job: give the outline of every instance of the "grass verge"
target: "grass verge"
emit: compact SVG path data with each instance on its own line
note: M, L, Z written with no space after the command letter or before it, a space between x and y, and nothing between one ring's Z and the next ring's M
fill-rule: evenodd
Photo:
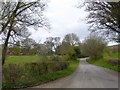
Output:
M93 64L97 66L99 66L110 69L116 71L120 72L120 65L113 65L109 64L106 60L102 59L96 60L88 59L87 62L91 64Z
M116 52L117 53L111 53L109 54L109 58L120 58L120 53Z

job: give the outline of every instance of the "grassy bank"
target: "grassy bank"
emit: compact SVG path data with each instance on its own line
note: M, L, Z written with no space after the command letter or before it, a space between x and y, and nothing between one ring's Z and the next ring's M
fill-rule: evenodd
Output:
M103 58L96 60L91 59L87 60L88 63L93 64L97 66L99 66L110 69L115 71L119 71L120 73L120 65L113 65L109 63L107 63L111 60L109 59L113 59L113 61L117 59L119 59L119 57L120 53L110 53L110 54Z
M102 59L96 60L98 61L90 59L86 61L89 62L87 63L93 64L97 66L99 66L110 69L115 71L119 71L120 73L120 66L116 65L112 65L107 62L106 60Z
M107 56L110 56L107 58L120 58L120 53L111 53Z
M10 76L11 74L10 75L8 73L7 71L5 71L8 78L8 79L6 78L7 80L9 80L9 78L16 78L14 79L15 81L11 81L11 82L15 82L15 83L10 83L7 81L7 82L3 81L3 88L24 88L24 87L29 87L30 86L38 85L46 82L49 82L49 81L55 80L59 78L64 77L69 75L72 74L76 70L77 67L78 66L79 62L78 60L76 61L76 60L70 60L70 61L66 61L69 62L69 65L67 66L67 68L64 68L64 69L59 69L59 70L56 70L54 71L54 69L62 67L65 65L65 63L61 63L57 61L57 62L56 61L52 63L46 63L46 65L44 65L42 64L42 66L41 66L41 63L39 68L39 65L37 67L35 66L35 68L33 68L33 67L35 63L31 63L30 67L27 67L28 68L24 67L23 63L26 63L26 62L28 63L28 62L33 62L34 61L35 57L32 60L30 60L30 56L29 57L27 56L27 57L25 57L24 56L22 58L29 58L29 59L23 59L27 61L23 61L23 63L22 63L22 61L21 61L22 59L20 59L21 57L20 57L19 56L17 57L15 56L15 58L18 58L19 57L19 60L17 61L17 63L14 62L13 61L15 61L16 59L13 59L13 57L9 57L9 58L12 58L11 60L13 60L13 61L10 61L8 62L8 60L6 61L7 65L4 66L5 68L10 65L9 64L11 64L12 62L15 64L17 64L18 66L20 66L19 68L15 66L16 68L14 68L14 66L11 67L14 71L12 71L12 74L14 74L15 76L13 76L12 77ZM48 67L49 70L51 68L51 70L53 70L52 72L48 70L47 70L48 72L45 71L43 72L44 69L45 69L46 66ZM42 71L38 71L38 70L42 70ZM36 61L39 61L36 59ZM41 74L38 74L40 72ZM27 68L29 69L28 71ZM42 67L43 69L41 69ZM63 65L63 66L60 66ZM40 69L37 69L40 68ZM33 74L33 75L30 75ZM8 63L10 63L8 64ZM60 65L60 64L62 64ZM31 66L33 66L31 67ZM55 68L55 67L57 67ZM21 69L21 68L23 68ZM6 69L6 70L8 70ZM33 70L33 69L35 69ZM29 71L30 70L30 72ZM20 75L20 74L22 74ZM45 63L44 63L45 64ZM36 64L37 65L37 64ZM56 64L57 64L57 65ZM44 66L45 66L45 67ZM18 69L17 68L18 68ZM31 68L31 69L30 69ZM5 69L4 69L5 70ZM14 69L15 69L15 70ZM25 69L25 70L24 70ZM17 71L16 71L17 70ZM32 71L31 71L32 70ZM18 73L17 73L18 72ZM37 75L36 75L37 74ZM9 76L8 76L9 75ZM21 76L22 75L22 76Z

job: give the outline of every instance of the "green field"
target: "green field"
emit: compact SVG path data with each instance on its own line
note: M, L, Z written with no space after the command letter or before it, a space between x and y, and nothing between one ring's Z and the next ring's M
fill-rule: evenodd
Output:
M6 64L12 64L10 63L14 64L23 63L32 62L36 62L40 61L40 57L38 56L7 56L5 63Z

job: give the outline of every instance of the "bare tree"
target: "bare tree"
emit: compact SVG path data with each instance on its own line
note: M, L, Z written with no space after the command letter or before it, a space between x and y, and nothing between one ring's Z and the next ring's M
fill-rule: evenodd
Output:
M120 41L120 34L119 36L120 32L120 2L90 2L85 4L86 6L86 11L90 12L89 13L88 18L87 16L88 24L90 24L90 28L88 29L92 32L95 32L100 33L105 36L109 37L111 40L111 38L115 40Z
M54 44L53 41L54 40L53 37L47 37L45 42L44 43L48 52L48 53L53 51Z
M56 50L60 44L60 37L54 37L53 39L54 47L55 48L53 48L56 53Z
M33 49L36 43L35 40L34 40L30 38L27 38L23 40L22 39L21 44L22 54L26 55L29 54L31 49Z
M46 23L46 19L43 16L42 12L44 11L46 5L47 4L42 1L43 0L39 0L35 2L8 2L4 3L3 1L2 6L2 8L0 10L0 24L2 27L0 31L1 36L4 36L4 45L2 53L2 64L4 64L5 60L6 52L8 43L11 38L12 38L12 42L16 41L15 40L15 37L19 38L22 37L27 37L29 36L28 31L28 27L32 26L33 27L36 29L39 27L47 27L49 26L47 22Z
M72 33L65 35L64 40L63 38L63 42L68 42L69 44L74 46L75 45L79 45L80 43L79 38L76 34Z

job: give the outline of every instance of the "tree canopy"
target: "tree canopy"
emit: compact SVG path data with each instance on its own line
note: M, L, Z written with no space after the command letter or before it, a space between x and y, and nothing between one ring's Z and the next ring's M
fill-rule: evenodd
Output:
M86 11L90 12L89 13L88 18L87 16L88 21L87 21L90 26L89 30L92 32L94 32L101 33L101 34L113 39L117 41L119 41L120 27L120 2L90 2L86 4Z
M82 45L82 53L85 55L89 56L93 59L98 59L96 58L102 57L103 50L104 50L107 44L104 38L93 34L91 34L91 35L87 37L84 41Z

